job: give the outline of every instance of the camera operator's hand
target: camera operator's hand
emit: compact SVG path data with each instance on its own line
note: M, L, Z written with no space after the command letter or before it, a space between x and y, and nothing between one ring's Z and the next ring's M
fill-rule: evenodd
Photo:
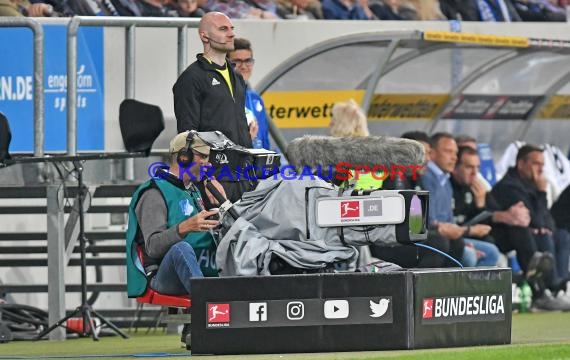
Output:
M178 224L178 232L181 237L185 237L188 233L193 232L199 232L208 231L218 226L220 221L214 220L209 220L208 217L215 215L220 211L217 209L213 209L209 211L203 210L199 213L185 220Z
M208 181L217 189L224 198L228 198L223 187L220 183L219 181L212 177L210 180L206 179L204 180L204 184L206 191L206 193L211 204L218 205L220 205L219 202L212 194L208 189L207 186Z
M439 234L451 240L456 240L462 237L465 231L466 230L462 227L455 224L449 223L445 223L441 222L437 224L437 230Z

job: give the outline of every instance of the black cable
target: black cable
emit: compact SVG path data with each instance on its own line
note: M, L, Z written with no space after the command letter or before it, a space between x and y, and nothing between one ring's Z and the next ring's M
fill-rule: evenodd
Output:
M229 213L235 221L239 218L239 214L237 212L233 207L233 204L221 194L215 186L211 183L211 179L205 175L207 182L205 182L206 187L217 201L220 205L220 208Z
M48 313L45 311L31 306L25 305L4 303L0 303L0 324L5 325L12 334L14 340L33 340L44 328L48 326Z
M30 306L26 305L14 304L4 303L6 304L0 304L0 312L2 312L2 320L11 320L16 322L24 323L26 322L35 325L47 325L48 321L48 314L46 311Z

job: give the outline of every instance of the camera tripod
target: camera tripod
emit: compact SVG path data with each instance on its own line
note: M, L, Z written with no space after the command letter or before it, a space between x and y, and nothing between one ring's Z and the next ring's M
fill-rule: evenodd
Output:
M81 317L82 321L82 325L80 328L80 336L91 336L95 342L99 340L96 330L94 318L98 318L103 324L105 324L124 339L129 337L115 325L92 308L87 299L87 285L86 274L87 270L86 253L86 245L87 239L85 235L84 222L84 216L83 203L87 189L84 185L82 176L83 168L81 161L73 161L75 170L77 174L78 186L77 195L79 226L79 233L78 238L80 247L81 263L80 261L81 273L81 304L71 313L58 321L40 333L36 338L37 341L58 327L66 324L67 320L74 317Z

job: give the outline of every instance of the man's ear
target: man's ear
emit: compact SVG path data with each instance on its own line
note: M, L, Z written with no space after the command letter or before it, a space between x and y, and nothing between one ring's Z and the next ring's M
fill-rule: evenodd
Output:
M192 160L192 158L188 155L189 154L179 153L177 157L177 161L178 165L184 167L188 167Z
M200 33L199 31L199 35L202 42L207 43L209 42L209 39L205 31L201 31Z
M431 146L428 154L428 158L430 161L433 160L434 156L436 152L436 148L432 147Z

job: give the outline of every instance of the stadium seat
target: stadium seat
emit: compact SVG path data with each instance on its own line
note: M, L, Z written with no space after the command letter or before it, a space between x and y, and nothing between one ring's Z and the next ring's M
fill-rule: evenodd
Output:
M165 306L170 307L185 308L189 308L191 305L191 299L187 296L183 296L167 295L159 293L149 287L143 295L136 298L136 301L140 304L151 304Z
M144 294L136 298L137 303L137 311L131 327L136 327L135 324L139 321L144 304L158 305L163 307L163 310L157 315L155 328L162 318L163 313L168 309L168 314L164 322L179 324L184 324L189 322L190 315L186 313L179 313L176 309L181 309L185 311L191 307L191 300L189 295L169 295L160 293L148 286ZM137 246L137 252L139 259L143 260L143 251L141 246Z
M191 306L191 300L189 295L170 295L162 294L156 291L148 286L144 294L136 298L136 301L140 304L151 304L172 307L184 308L186 309ZM141 246L137 246L137 253L140 260L143 261L143 251Z

